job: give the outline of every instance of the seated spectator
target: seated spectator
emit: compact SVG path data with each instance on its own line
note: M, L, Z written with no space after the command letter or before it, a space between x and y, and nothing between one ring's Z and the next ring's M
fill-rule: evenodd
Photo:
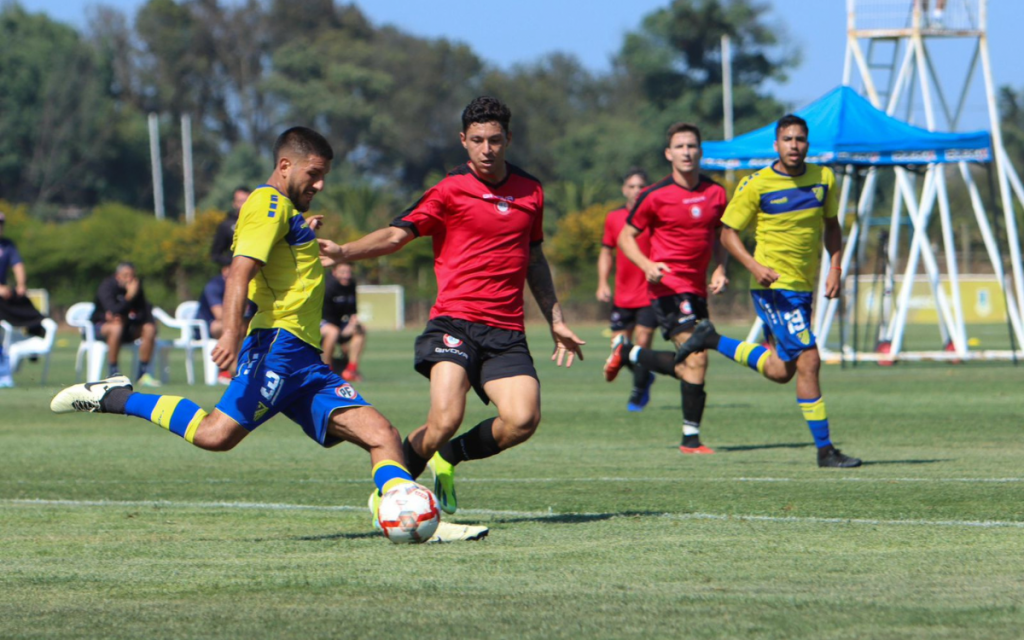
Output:
M153 387L160 386L159 381L148 372L155 345L157 329L152 313L152 307L146 299L141 280L137 275L134 265L128 261L118 264L115 274L105 279L98 288L92 320L96 328L96 334L106 340L108 348L109 377L119 374L118 356L121 345L140 340L138 384Z
M220 273L209 281L205 286L199 300L199 305L196 318L207 323L210 338L220 338L223 331L222 313L223 307L223 300L226 284L226 278L230 269L230 264L221 267Z
M365 344L365 329L358 319L356 301L356 284L352 275L352 265L345 263L338 263L333 269L331 274L325 274L325 293L321 329L323 356L324 362L336 370L341 369L340 375L347 381L361 381L362 377L358 369L358 363ZM348 363L341 367L343 360L335 361L334 356L335 348L339 343Z
M6 217L4 213L0 211L0 320L4 320L16 327L23 327L28 334L41 337L45 335L45 330L41 323L44 318L27 297L27 275L24 263L14 242L4 236ZM14 387L7 354L3 354L2 343L0 343L0 388ZM10 286L7 280L8 272L14 272L14 286Z

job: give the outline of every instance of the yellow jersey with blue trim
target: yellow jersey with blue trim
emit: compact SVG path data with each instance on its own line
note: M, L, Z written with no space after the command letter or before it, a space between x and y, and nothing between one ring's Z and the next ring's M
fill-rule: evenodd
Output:
M723 224L736 230L743 230L756 219L756 246L754 257L757 262L776 271L780 277L770 288L805 292L814 290L821 256L824 218L835 218L839 212L835 176L830 168L808 163L803 174L795 176L780 173L772 167L765 168L748 176L742 180L727 207L722 219ZM751 289L765 288L752 279Z
M250 330L280 328L288 331L318 350L320 346L320 325L324 296L324 271L319 259L319 249L315 234L302 215L285 195L269 185L261 185L252 192L240 211L233 242L233 255L249 257L262 263L262 267L249 284L248 296L259 308L250 323Z

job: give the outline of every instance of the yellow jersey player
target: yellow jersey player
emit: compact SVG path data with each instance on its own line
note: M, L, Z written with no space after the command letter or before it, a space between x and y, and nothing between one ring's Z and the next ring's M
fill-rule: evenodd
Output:
M250 433L279 412L303 428L305 434L325 448L347 440L370 452L373 480L379 492L413 480L403 465L401 441L397 430L350 385L321 362L319 325L324 292L323 272L315 235L303 216L331 168L333 150L325 138L311 129L297 126L282 133L274 147L275 167L270 178L253 192L242 207L235 232L232 263L227 277L223 305L224 330L213 352L214 361L224 370L235 369L235 375L217 406L210 414L188 399L172 396L134 393L128 378L120 376L73 386L59 392L50 405L55 413L81 411L129 415L147 419L202 449L221 452L232 449ZM259 306L249 326L248 335L242 343L243 314L248 296Z
M751 293L757 311L772 339L774 350L717 334L710 321L704 321L677 351L676 362L682 362L690 355L710 348L780 384L796 378L796 398L818 447L818 467L859 467L862 460L844 455L831 444L829 424L819 382L820 358L810 321L822 236L831 261L824 294L827 299L839 297L841 284L842 234L837 218L838 208L835 178L831 169L804 162L809 148L807 123L797 116L788 115L777 121L774 147L780 158L771 165L743 179L724 214L721 243L752 274ZM737 233L756 220L756 253L750 255Z

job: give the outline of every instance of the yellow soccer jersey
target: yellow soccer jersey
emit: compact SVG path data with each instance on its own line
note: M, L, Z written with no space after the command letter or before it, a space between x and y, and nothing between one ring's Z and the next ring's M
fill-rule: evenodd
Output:
M233 255L250 257L264 264L250 283L248 296L259 307L250 324L250 329L283 328L318 350L320 346L320 324L324 295L324 278L315 234L287 197L269 185L262 185L253 191L241 209L235 231L233 245Z
M798 291L811 291L815 290L822 247L823 218L837 216L838 202L835 177L831 169L807 163L805 172L799 176L788 176L768 167L746 177L739 185L722 218L723 224L737 230L745 229L756 217L756 246L754 257L759 263L775 270L781 276L770 288ZM765 288L752 279L751 289Z

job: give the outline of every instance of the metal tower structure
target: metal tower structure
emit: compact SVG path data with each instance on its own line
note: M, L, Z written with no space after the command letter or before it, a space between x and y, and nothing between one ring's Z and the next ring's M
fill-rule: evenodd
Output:
M922 174L897 166L884 255L884 280L874 303L879 319L878 341L886 346L885 353L861 352L854 357L864 360L913 359L1002 359L1018 357L1019 351L969 351L945 167L956 167L965 185L989 263L1002 290L1015 349L1024 344L1024 280L1014 198L1024 207L1024 188L1003 147L988 44L986 0L847 0L848 30L843 83L859 90L872 104L888 114L934 131L958 131L980 66L986 99L993 158L936 158ZM863 264L870 227L886 224L884 219L873 220L874 197L880 168L870 168L862 179L854 177L858 187L857 216L848 235L844 255L845 289L854 293L852 309L858 304L858 280L850 275L850 263ZM943 349L929 352L911 352L903 350L904 332L912 303L911 292L922 263L934 300ZM958 83L949 71L941 74L931 48L953 38L970 49L967 73ZM994 162L996 193L987 203L966 160ZM827 337L837 313L838 299L817 308L814 325L818 336ZM908 217L912 231L909 248L901 250L901 228ZM851 175L844 179L840 217L846 213ZM914 123L915 91L923 105L924 123ZM851 353L846 334L841 338L843 353ZM1004 252L1008 255L1012 280L1004 267ZM1000 208L1005 233L998 233ZM934 247L941 247L943 260L938 259ZM955 93L949 92L950 82L957 82ZM939 225L931 224L937 208ZM828 263L823 261L822 284Z

